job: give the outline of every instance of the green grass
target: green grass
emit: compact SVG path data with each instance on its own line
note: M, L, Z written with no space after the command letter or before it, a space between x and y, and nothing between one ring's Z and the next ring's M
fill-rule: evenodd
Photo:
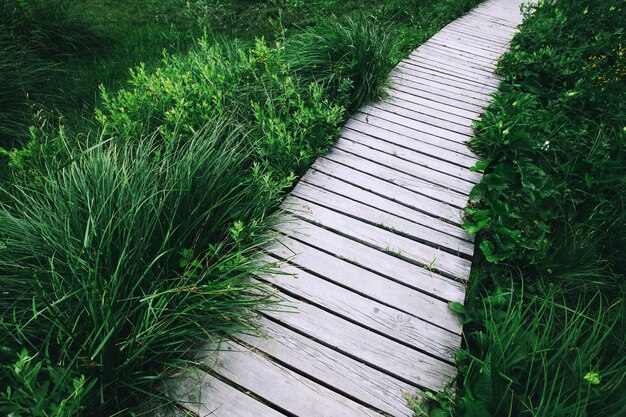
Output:
M0 270L3 278L0 302L2 344L3 382L19 389L19 374L10 374L10 365L24 348L34 360L44 361L44 369L52 375L51 367L64 368L66 373L49 388L59 391L83 376L91 388L79 406L93 415L125 410L160 380L193 360L189 355L194 345L215 336L248 327L249 307L259 308L265 301L244 278L265 268L254 261L255 248L270 238L262 232L271 218L263 214L275 202L266 188L251 178L241 178L249 163L249 152L245 150L242 130L233 129L223 120L216 120L181 145L164 147L154 136L137 139L100 142L77 153L74 160L60 169L50 164L37 191L20 187L10 196L18 210L4 205L0 210L1 235ZM2 411L31 415L48 390L43 379L36 382L42 391L36 397L0 394Z
M470 145L485 158L485 176L471 193L471 204L466 210L468 232L477 233L479 248L465 306L453 306L465 316L464 347L457 355L460 370L458 398L443 395L429 399L432 415L481 416L617 416L626 414L626 348L624 294L626 217L623 204L626 193L626 155L624 123L626 119L625 56L623 33L626 21L623 1L594 1L553 0L528 9L521 31L513 39L512 50L500 61L499 72L504 80L494 101L476 127L477 134ZM449 403L436 405L446 398Z

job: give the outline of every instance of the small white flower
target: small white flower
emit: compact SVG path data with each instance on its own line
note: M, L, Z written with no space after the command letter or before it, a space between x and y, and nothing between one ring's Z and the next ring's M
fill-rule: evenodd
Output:
M541 150L545 150L544 151L549 149L550 145L550 141L545 141L543 145L541 146Z

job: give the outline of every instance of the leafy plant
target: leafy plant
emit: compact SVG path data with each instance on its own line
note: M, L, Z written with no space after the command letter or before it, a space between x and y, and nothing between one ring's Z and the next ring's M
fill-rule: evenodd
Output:
M465 226L469 233L478 235L479 250L465 305L453 307L465 314L464 347L457 355L461 374L456 416L614 416L626 414L624 319L625 228L624 199L626 192L625 133L623 123L626 118L622 41L626 21L622 1L594 1L553 0L527 6L525 22L498 67L504 81L482 120L476 124L476 135L470 145L487 159L475 168L486 171L482 181L473 189Z

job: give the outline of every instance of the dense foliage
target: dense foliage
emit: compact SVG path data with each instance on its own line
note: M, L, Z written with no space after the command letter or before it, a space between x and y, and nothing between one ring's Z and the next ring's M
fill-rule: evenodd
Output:
M465 347L457 356L460 367L460 394L456 405L443 407L459 416L617 416L626 414L626 349L624 292L626 217L623 205L626 194L626 58L623 43L626 20L626 6L622 0L551 0L527 8L525 21L498 69L504 80L494 101L477 126L477 135L470 144L485 157L483 181L473 189L466 227L472 233L477 233L481 253L470 284L466 306L452 306L466 317Z

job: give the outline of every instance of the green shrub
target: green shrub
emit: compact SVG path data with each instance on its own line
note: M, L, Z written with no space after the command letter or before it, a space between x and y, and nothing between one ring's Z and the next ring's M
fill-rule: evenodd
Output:
M271 183L263 182L263 172L241 177L249 168L249 155L242 145L242 132L226 128L225 121L212 121L207 127L177 146L163 146L153 138L101 142L84 151L60 169L52 164L45 166L40 190L17 187L10 205L0 205L0 324L2 365L1 385L13 387L0 395L0 403L10 403L18 391L23 394L29 388L10 370L23 346L41 355L51 376L54 368L67 369L66 378L51 378L51 383L69 383L83 374L87 393L81 405L89 407L91 415L109 415L130 406L164 376L189 361L193 344L247 326L248 307L258 307L264 300L245 279L253 272L265 268L254 260L255 248L268 238L260 230L266 226L268 209L275 206L279 195ZM61 386L53 389L63 393L66 387Z
M457 355L460 367L460 387L456 410L458 416L616 416L626 414L625 310L624 305L626 262L626 217L623 197L626 193L626 91L624 84L626 59L622 45L626 16L622 0L551 0L527 8L525 21L510 50L502 59L498 69L504 80L496 97L479 123L471 146L487 159L476 167L486 171L482 181L471 191L466 227L470 233L478 233L479 251L465 306L452 306L466 316L465 345Z
M254 152L253 159L275 174L276 178L284 178L293 173L301 174L338 136L339 126L346 113L317 83L305 84L290 74L289 67L282 62L283 45L279 43L271 47L262 40L258 40L251 49L238 42L228 42L209 45L206 41L200 42L194 50L183 56L165 55L161 64L155 71L150 73L142 66L132 70L128 88L111 95L102 88L103 103L96 115L108 133L132 137L156 130L164 142L182 141L191 136L209 119L221 115L231 115L236 123L246 126L248 144Z
M513 51L505 55L500 65L505 82L486 115L478 124L478 135L470 144L488 159L489 167L483 180L472 192L473 207L468 210L470 232L483 231L481 247L488 259L495 261L518 261L535 265L538 273L558 273L557 244L573 240L577 234L593 234L598 244L597 258L624 273L622 255L626 249L623 197L626 193L626 134L623 123L626 118L626 90L623 85L626 74L626 51L620 44L626 21L621 2L561 1L546 2L527 18L522 31L515 39Z

